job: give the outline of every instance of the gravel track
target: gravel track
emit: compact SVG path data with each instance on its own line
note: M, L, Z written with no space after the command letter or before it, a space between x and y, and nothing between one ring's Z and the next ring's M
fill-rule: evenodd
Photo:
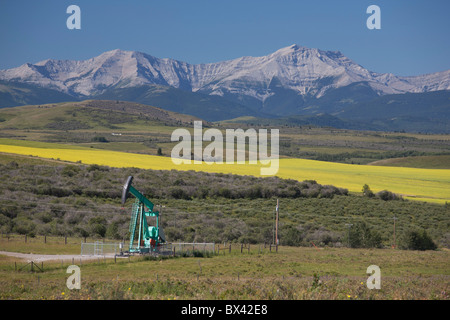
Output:
M76 261L85 260L95 260L101 258L114 258L114 254L108 254L100 256L88 255L62 255L40 254L30 254L4 251L0 251L0 255L10 256L26 260L29 262L31 261L35 262L46 261L51 261L72 260Z

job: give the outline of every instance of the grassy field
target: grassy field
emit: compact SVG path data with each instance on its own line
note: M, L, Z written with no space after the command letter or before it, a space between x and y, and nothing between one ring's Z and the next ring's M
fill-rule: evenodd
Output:
M101 259L90 262L74 262L81 267L81 290L68 290L66 286L67 275L66 270L71 261L43 262L44 272L32 272L25 267L26 261L0 255L0 299L87 299L157 299L172 300L176 299L215 300L227 299L234 300L250 299L261 300L332 299L345 300L386 299L449 299L448 288L450 276L448 250L423 252L386 249L307 248L279 247L277 252L261 245L253 245L248 253L247 249L241 253L239 245L233 245L231 251L206 257L145 258L136 256L129 259ZM22 251L47 252L44 246L51 246L53 251L79 253L73 243L67 251L68 244L40 244L41 249L24 249L25 244L21 241L11 241L7 246L3 238L0 244L0 250L6 246L11 250ZM366 270L369 265L378 265L381 271L381 290L369 290L366 285L367 277ZM14 267L23 269L16 272Z
M232 252L204 257L147 258L109 259L81 263L82 290L68 290L66 286L68 261L44 262L44 272L28 272L25 260L0 255L0 299L64 300L69 299L206 299L257 300L336 299L340 300L379 299L449 299L448 204L450 200L449 135L368 132L324 128L284 126L280 128L280 157L278 177L300 181L314 180L321 184L349 189L350 194L328 197L286 197L281 200L280 227L281 243L302 234L301 247L280 246L277 254L259 243L271 237L275 197L250 198L244 195L254 187L266 187L264 183L249 176L260 177L261 165L237 164L219 165L215 164L175 165L168 156L174 144L169 138L173 130L182 126L192 131L193 117L167 112L160 109L126 102L83 101L79 102L0 109L0 169L4 182L0 191L2 231L23 233L16 237L0 239L0 250L36 254L79 254L82 238L69 237L67 245L62 237L47 237L47 243L43 243L43 234L77 236L82 228L92 236L96 223L108 228L118 226L127 232L129 215L120 203L120 192L125 176L134 175L136 184L158 205L165 205L163 218L164 232L174 241L232 241ZM440 246L436 251L391 250L393 216L397 218L397 235L411 227L425 228ZM345 249L346 224L363 221L382 236L383 249ZM375 192L386 189L413 201L388 201L360 196L365 183ZM366 268L378 264L382 273L381 290L368 290ZM204 123L205 128L249 128L239 123ZM211 192L201 198L201 187L243 195L238 199ZM289 182L268 179L276 190L289 191ZM240 253L240 242L252 243L250 252ZM200 171L214 173L230 173L247 177L199 174ZM164 157L156 156L158 148L162 148ZM105 168L89 166L91 164L109 166ZM29 235L25 244L24 234Z
M199 120L192 116L175 113L152 107L123 101L90 101L72 102L0 109L0 137L40 142L51 142L65 144L76 144L96 149L100 149L156 155L158 148L162 149L164 155L168 156L174 144L170 139L171 133L177 128L182 127L192 131L194 120ZM204 128L217 128L223 132L227 129L238 128L246 129L253 128L257 130L275 128L280 130L280 157L298 158L353 164L366 164L374 161L393 158L417 156L437 156L450 154L450 135L345 130L325 127L276 125L268 123L264 127L260 124L238 123L232 122L203 123ZM435 162L422 161L421 168L434 168L449 169L448 164L435 168ZM104 142L95 141L101 137Z
M360 192L363 185L368 183L373 191L388 190L402 195L406 198L445 204L444 203L450 201L450 170L444 169L431 169L373 166L343 164L303 159L280 159L277 176L284 178L290 178L303 181L309 179L314 180L322 184L330 184L339 187L347 188L350 192ZM35 156L45 158L50 158L73 162L80 162L86 164L96 164L114 167L134 167L159 170L188 170L229 173L244 175L260 176L261 165L237 164L208 164L176 165L172 162L171 158L88 148L66 145L54 145L49 143L22 141L7 139L0 139L0 152Z
M383 166L402 167L425 168L432 167L436 169L450 169L450 155L441 155L439 156L422 156L410 157L396 158L381 160L369 163L371 165Z

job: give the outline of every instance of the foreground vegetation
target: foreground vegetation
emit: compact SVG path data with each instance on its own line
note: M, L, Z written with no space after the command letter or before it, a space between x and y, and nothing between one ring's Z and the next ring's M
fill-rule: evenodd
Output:
M279 247L278 253L268 251L260 246L255 246L248 252L241 253L237 247L233 247L231 254L217 255L208 258L188 257L149 259L137 257L113 260L95 260L89 263L85 262L81 263L81 290L69 290L66 286L68 261L61 265L60 261L44 262L43 272L32 272L25 268L20 271L14 271L14 264L24 267L25 263L15 258L0 256L0 299L54 299L58 300L77 299L162 299L166 300L199 299L225 299L238 300L245 299L268 300L325 299L359 300L372 299L434 299L449 300L448 286L450 274L448 269L449 251L406 251L387 249L305 248ZM381 290L369 290L365 284L369 276L366 272L367 267L374 264L379 265L381 272Z

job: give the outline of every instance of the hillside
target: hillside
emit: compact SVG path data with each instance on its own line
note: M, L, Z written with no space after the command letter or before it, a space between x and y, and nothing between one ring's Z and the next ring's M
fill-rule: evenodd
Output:
M411 157L395 158L375 161L368 164L368 165L381 166L406 167L422 168L441 169L450 169L450 155L442 155L440 156L419 156Z
M392 130L414 132L423 132L446 133L450 133L450 91L437 91L425 93L410 93L391 95L387 95L363 102L358 102L346 107L341 111L334 114L341 118L357 122L364 121L368 123L368 126L376 127L380 130Z
M16 107L0 109L0 137L25 139L31 141L54 142L69 144L79 144L94 148L135 152L157 154L158 143L170 143L170 136L174 128L182 126L192 126L193 121L199 119L195 117L136 103L119 101L87 100L88 101ZM208 122L204 122L204 126L208 126Z
M0 110L0 114L4 123L0 124L4 127L23 129L54 129L59 128L65 130L112 128L116 125L123 124L136 124L140 121L150 121L157 122L168 125L186 125L198 118L150 106L132 102L99 100L88 100L80 102L70 102L55 104L30 105L18 108L5 108ZM71 127L69 123L73 124Z
M38 104L55 103L69 101L76 101L78 99L68 94L52 89L46 88L32 84L2 81L0 79L0 108L19 106L19 105Z
M134 168L120 168L53 161L25 156L0 154L0 176L3 182L0 187L0 230L5 233L13 232L30 236L40 235L106 237L112 239L127 238L131 200L122 207L121 192L124 181L130 175L135 176L133 184L158 206L162 205L162 224L167 238L174 242L209 242L268 243L272 241L273 215L277 197L280 201L280 238L282 244L310 246L312 240L316 245L341 246L345 243L347 231L346 223L359 223L364 221L371 230L378 233L383 245L390 246L392 242L391 218L394 212L398 219L398 235L410 228L425 228L438 244L448 246L448 206L412 201L393 200L389 201L349 194L342 189L318 184L313 181L298 181L276 177L264 178L228 174L170 170L149 170Z
M232 102L216 95L208 95L196 92L190 92L167 86L155 85L143 85L138 87L126 88L112 88L107 90L101 94L93 96L92 99L132 101L148 105L157 106L166 110L185 114L189 114L210 121L216 121L224 119L229 119L244 115L252 116L259 113L237 102Z
M77 145L97 149L103 149L156 155L159 148L164 156L169 156L176 142L171 142L171 133L178 128L193 129L193 120L200 120L195 117L141 104L116 100L88 100L86 101L24 106L0 109L0 138L20 139L30 141ZM225 134L225 129L240 128L245 130L252 128L257 130L275 128L280 130L280 157L286 157L356 164L364 164L384 159L413 156L433 156L450 154L450 135L441 135L401 133L360 130L356 122L342 121L332 115L314 115L294 116L276 119L249 117L243 117L228 121L214 122L203 121L203 128L217 128ZM353 130L346 130L344 124L348 124Z
M280 126L284 125L293 126L305 126L309 125L323 127L331 127L339 129L383 131L398 131L448 134L450 130L450 91L439 91L424 93L410 93L380 96L370 94L353 99L351 89L346 87L333 90L319 99L312 99L305 103L306 107L298 111L299 114L279 117L264 118L260 116L256 117L240 117L236 119L230 119L226 122L248 123Z
M34 64L26 63L16 68L0 70L0 107L92 99L124 100L153 105L168 110L191 115L210 121L217 121L246 116L267 118L327 114L335 116L339 128L356 129L443 133L450 132L447 122L449 106L450 70L424 75L406 77L373 72L359 65L338 51L327 51L295 45L291 45L262 57L245 57L213 63L192 65L188 63L171 59L161 59L142 52L115 50L109 51L91 59L80 61L47 59Z

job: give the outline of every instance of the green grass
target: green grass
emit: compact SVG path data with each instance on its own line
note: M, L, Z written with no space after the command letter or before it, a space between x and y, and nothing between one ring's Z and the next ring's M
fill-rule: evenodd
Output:
M411 157L397 158L381 160L369 163L369 165L382 166L403 167L420 168L443 169L450 169L450 155L441 155L439 156L421 156Z
M46 236L40 235L33 237L15 234L11 234L7 235L2 233L2 237L0 240L0 251L16 252L28 254L28 253L39 254L54 254L79 255L81 251L81 243L85 241L85 239L81 237L67 237L67 239L62 236ZM96 241L101 241L107 243L116 243L119 241L87 237L86 240L87 243L92 243Z
M32 147L44 149L58 148L59 149L81 150L86 150L86 147L76 145L68 144L63 144L51 143L34 141L22 140L10 139L4 138L0 138L0 144L5 145L13 146Z
M149 260L137 257L131 259L103 260L88 263L83 262L81 266L81 290L68 290L65 283L68 276L65 271L68 265L61 266L60 262L44 263L44 273L14 272L14 259L0 256L0 299L7 299L198 299L229 299L233 300L248 299L264 300L269 299L291 300L304 299L431 299L448 300L448 283L450 274L448 269L449 251L422 252L375 249L371 250L326 248L322 249L308 248L279 247L278 253L270 252L262 247L254 245L250 253L240 253L239 247L233 247L231 254L217 255L210 258L196 258L192 257ZM381 272L381 290L369 290L366 286L368 275L365 270L372 264L379 265ZM26 262L16 262L20 267Z

